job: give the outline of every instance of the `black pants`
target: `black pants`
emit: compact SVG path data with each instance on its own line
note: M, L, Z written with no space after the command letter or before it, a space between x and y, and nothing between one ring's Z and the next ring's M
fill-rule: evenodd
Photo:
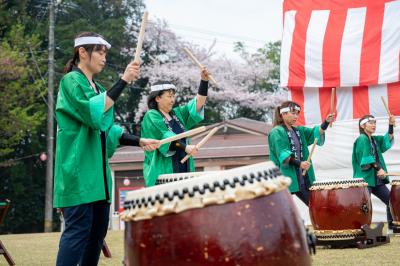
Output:
M64 213L65 229L61 236L57 258L57 266L75 266L79 264L80 266L93 265L97 265L105 236L108 228L110 204L105 201L100 201L71 207L63 208Z
M310 194L309 190L302 190L294 193L305 205L309 206L309 202Z
M374 187L368 187L369 192L373 194L378 198L386 205L387 219L389 229L392 229L393 227L393 219L391 214L389 205L390 197L390 192L388 188L387 188L385 184L379 184Z
M293 193L294 194L306 205L309 206L310 193L309 189L310 185L308 174L307 174L304 176L303 177L300 170L297 177L300 191ZM304 182L301 182L301 179L304 179Z

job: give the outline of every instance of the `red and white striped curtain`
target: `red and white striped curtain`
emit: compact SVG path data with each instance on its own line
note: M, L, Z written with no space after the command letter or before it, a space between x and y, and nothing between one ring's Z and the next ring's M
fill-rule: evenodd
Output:
M336 111L338 120L355 119L369 113L378 116L385 116L386 112L380 99L382 95L388 102L392 114L400 115L400 0L285 0L283 9L284 15L284 26L281 55L281 86L289 88L290 98L303 106L303 111L299 122L305 124L319 123L329 113L331 88L336 87Z

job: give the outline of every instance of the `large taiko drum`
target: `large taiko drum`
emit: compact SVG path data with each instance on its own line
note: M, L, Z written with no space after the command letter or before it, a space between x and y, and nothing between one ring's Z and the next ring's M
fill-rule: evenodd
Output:
M167 174L159 175L156 181L156 185L158 185L173 182L189 179L203 176L209 174L215 173L217 171L205 171L201 172L195 172L179 173ZM223 171L218 171L221 172Z
M314 230L314 232L318 239L342 239L354 237L363 233L361 229L362 225L370 225L372 217L372 206L369 192L367 187L368 185L362 178L351 178L353 179L316 181L310 189L310 215Z
M278 170L271 162L267 162L246 167L242 167L191 179L174 182L129 192L126 198L122 217L125 221L125 265L172 265L176 266L187 265L193 266L216 265L311 265L311 263L305 229L291 196L287 190L290 180L280 175Z
M390 206L391 212L393 219L393 223L395 226L400 228L400 179L392 179L391 183L390 202Z

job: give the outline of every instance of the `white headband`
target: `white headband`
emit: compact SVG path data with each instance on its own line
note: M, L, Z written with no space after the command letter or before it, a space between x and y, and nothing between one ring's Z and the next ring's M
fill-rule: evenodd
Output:
M171 89L176 90L176 87L172 84L157 84L159 85L155 85L151 86L151 92L158 91L167 90Z
M371 117L367 117L369 118L364 118L364 119L360 121L360 126L365 124L370 121L376 121L376 119Z
M286 112L288 112L292 109L289 107L285 107L280 109L280 114L282 114ZM300 112L301 111L300 107L296 106L293 107L293 108L298 111Z
M106 41L102 38L100 37L90 36L86 36L84 37L79 37L75 39L75 41L74 48L82 45L93 44L105 45L109 50L111 48L111 44Z

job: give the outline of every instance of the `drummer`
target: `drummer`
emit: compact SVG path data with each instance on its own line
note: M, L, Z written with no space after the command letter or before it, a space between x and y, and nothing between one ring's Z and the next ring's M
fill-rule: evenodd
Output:
M197 124L204 119L204 106L208 92L208 86L209 74L206 68L202 68L200 75L201 79L199 89L196 97L184 105L174 107L176 94L176 88L172 83L164 81L158 81L151 86L151 91L147 101L149 110L146 113L141 124L141 136L144 138L164 139L184 132L192 128ZM155 151L145 151L144 166L143 172L146 186L151 186L155 185L158 175L164 174L190 172L194 172L194 163L192 157L184 163L179 162L188 154L193 155L197 152L196 145L190 145L188 138L165 144Z
M140 138L123 132L123 128L114 124L113 106L120 96L127 84L139 78L139 65L133 62L127 66L122 76L111 89L107 90L98 82L96 77L105 68L107 54L111 46L101 35L93 32L82 32L77 35L74 41L74 49L73 58L69 60L64 70L65 74L61 79L55 112L58 125L55 162L54 191L53 207L62 209L65 225L65 229L61 235L56 265L97 265L104 240L108 230L110 204L112 197L112 178L108 160L112 156L118 145L139 146L146 150L151 150L159 147L159 141Z
M334 121L334 114L329 114L320 126L309 128L301 126L295 126L301 109L299 105L292 101L286 101L276 108L273 123L273 128L269 134L268 139L270 154L270 158L280 169L283 175L290 177L292 182L289 188L290 192L295 195L308 206L310 194L309 189L315 180L314 171L311 162L307 162L309 152L307 146L314 144L314 139L318 139L317 143L320 147L324 144L325 136L324 132L328 127L329 123ZM307 171L305 175L302 174L303 170Z
M389 205L390 195L389 189L386 186L389 182L388 176L386 176L387 170L385 162L382 154L391 148L394 140L393 129L395 121L395 118L392 114L389 118L388 132L384 135L376 135L372 136L376 130L376 119L371 115L364 115L359 121L359 129L360 135L354 143L352 156L353 176L355 178L363 178L368 184L368 190L382 201L387 207L387 215L388 229L393 230L393 220L391 214Z

